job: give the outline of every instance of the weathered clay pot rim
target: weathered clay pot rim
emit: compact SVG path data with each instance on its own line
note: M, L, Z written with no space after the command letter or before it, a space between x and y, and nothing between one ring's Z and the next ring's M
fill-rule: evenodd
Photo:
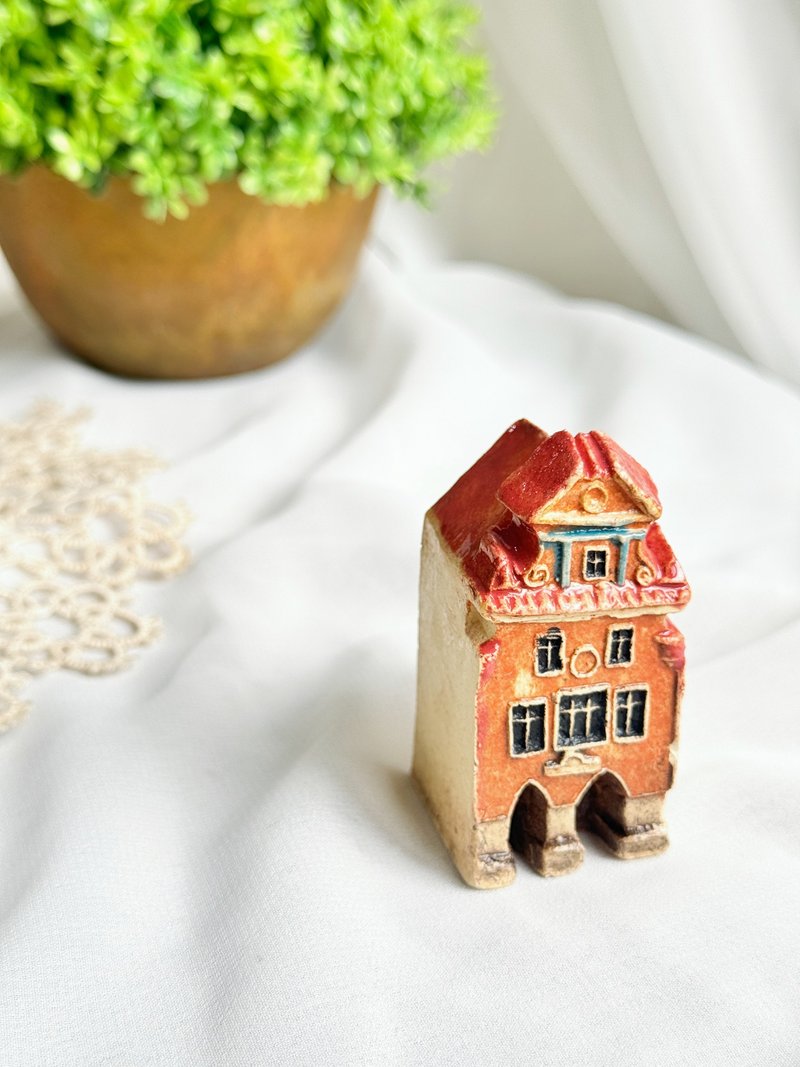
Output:
M238 178L244 172L238 171L230 176L203 183L207 192L217 187L234 185L242 195L271 208L293 208L302 209L308 206L325 202L333 193L348 191L360 202L378 194L382 187L377 180L365 194L359 194L352 185L333 179L329 182L325 196L300 203L284 203L262 197L260 194L250 193L241 187ZM134 196L141 201L143 209L146 203L146 197L136 192L132 186L133 180L136 175L132 172L119 173L109 172L99 187L92 188L73 181L59 174L44 162L36 160L12 172L0 172L0 181L17 181L32 170L45 171L94 199L101 199L107 191L110 182L118 182L126 185ZM169 213L162 219L153 219L146 215L142 209L142 216L146 221L161 225L170 219L177 223L187 221L188 217L180 218ZM201 203L187 203L190 214L207 203L207 198Z

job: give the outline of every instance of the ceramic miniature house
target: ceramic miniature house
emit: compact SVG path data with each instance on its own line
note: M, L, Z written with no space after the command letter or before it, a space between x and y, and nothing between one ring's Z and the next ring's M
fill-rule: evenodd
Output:
M563 874L581 864L584 852L575 828L587 824L621 858L649 856L668 845L662 814L663 799L672 782L684 660L683 637L665 616L686 604L691 593L682 571L656 521L662 512L655 487L646 470L603 433L548 435L525 420L515 423L438 502L425 518L421 569L418 699L413 771L462 877L474 887L493 887L510 883L515 875L514 850L524 855L541 875Z

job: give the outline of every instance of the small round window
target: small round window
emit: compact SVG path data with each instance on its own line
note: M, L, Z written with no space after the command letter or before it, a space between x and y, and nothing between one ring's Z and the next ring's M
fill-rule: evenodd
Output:
M591 483L583 492L581 496L581 505L585 511L594 514L601 512L605 507L608 501L608 496L605 487L599 483Z

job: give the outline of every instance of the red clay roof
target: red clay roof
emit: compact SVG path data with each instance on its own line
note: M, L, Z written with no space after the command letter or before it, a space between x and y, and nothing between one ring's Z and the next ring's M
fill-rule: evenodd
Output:
M652 522L644 539L642 555L648 565L647 585L630 579L620 586L611 581L589 582L573 581L564 589L554 580L533 589L522 578L539 556L539 540L534 517L579 478L614 478L625 486L651 519L662 513L656 489L646 470L608 437L598 432L573 436L564 430L550 436L524 419L513 424L431 509L446 542L459 560L477 598L489 615L545 615L681 607L689 598L689 588L682 571L660 528Z

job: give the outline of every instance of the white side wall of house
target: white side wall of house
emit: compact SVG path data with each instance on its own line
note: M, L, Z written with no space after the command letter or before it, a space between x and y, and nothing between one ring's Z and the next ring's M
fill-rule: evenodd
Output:
M479 671L478 649L466 629L468 600L466 588L456 561L442 541L430 514L425 518L421 559L417 712L412 773L422 789L441 834L457 865L467 881L474 881L475 844L474 760L475 744L475 705Z

